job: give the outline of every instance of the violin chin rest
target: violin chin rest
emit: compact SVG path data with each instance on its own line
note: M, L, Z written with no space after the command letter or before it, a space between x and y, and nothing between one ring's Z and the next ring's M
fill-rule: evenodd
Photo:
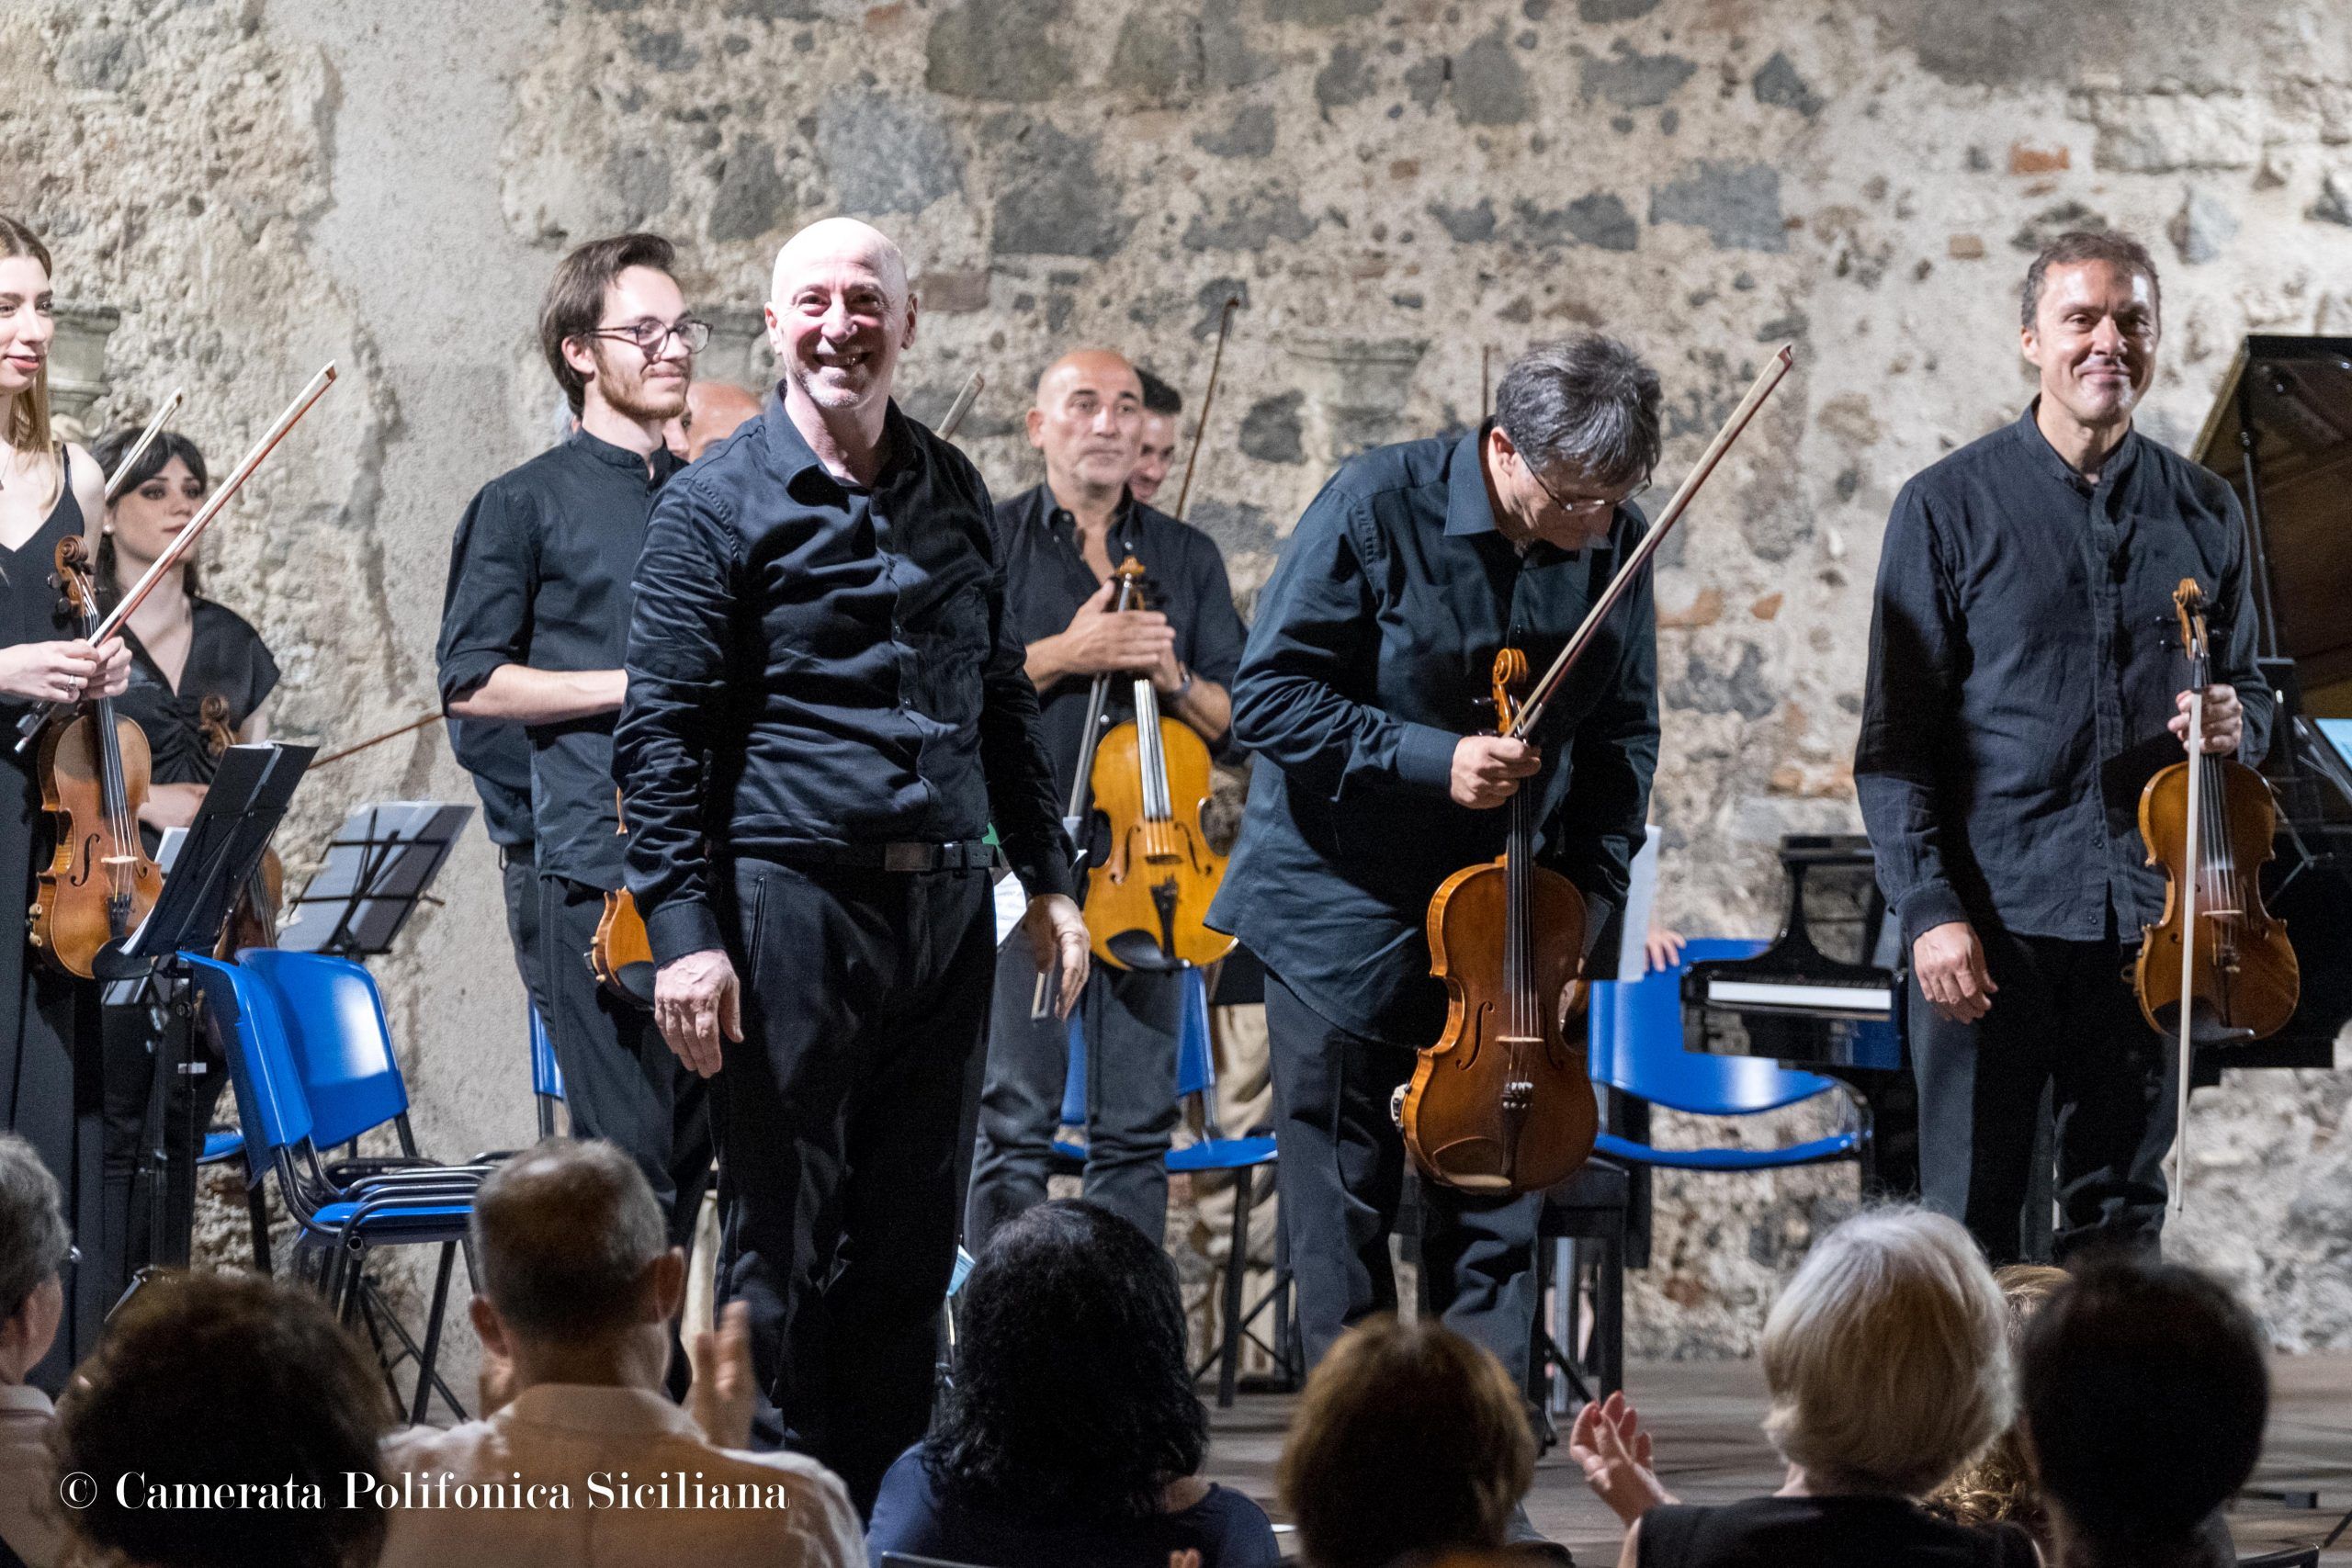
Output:
M1150 972L1173 972L1188 967L1184 961L1168 956L1162 952L1155 936L1139 929L1117 932L1105 940L1104 946L1118 962L1129 969Z

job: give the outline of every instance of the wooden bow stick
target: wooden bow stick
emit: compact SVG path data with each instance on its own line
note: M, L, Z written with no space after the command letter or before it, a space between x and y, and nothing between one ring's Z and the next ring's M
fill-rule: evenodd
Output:
M335 367L331 363L322 367L187 525L170 542L141 578L86 638L95 648L113 637L167 572L178 564L244 482L336 378ZM46 704L30 710L19 723L18 753L25 751L59 704Z
M107 479L103 496L109 504L115 500L130 472L145 451L159 435L172 414L176 411L184 399L183 389L175 388L119 462L114 473Z
M1534 730L1548 702L1597 633L1603 620L1632 585L1700 489L1793 364L1793 344L1781 345L1641 541L1608 585L1571 638L1521 707L1510 732L1513 738L1523 739Z
M1184 516L1191 484L1217 387L1222 357L1234 313L1242 303L1238 294L1227 295L1222 308L1218 333L1213 355L1211 369L1198 415L1193 439L1172 515L1180 520Z
M984 376L976 370L966 380L934 433L943 440L950 439L970 411L986 384Z

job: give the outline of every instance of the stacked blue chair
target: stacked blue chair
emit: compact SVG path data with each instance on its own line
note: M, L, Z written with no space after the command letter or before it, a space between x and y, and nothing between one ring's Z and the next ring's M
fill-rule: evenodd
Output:
M1680 963L1628 982L1596 982L1590 988L1587 1018L1589 1074L1597 1085L1639 1100L1693 1115L1735 1118L1781 1109L1842 1089L1834 1080L1758 1058L1686 1051L1679 994L1683 969L1695 962L1751 957L1769 944L1746 939L1698 939L1686 943ZM1540 1233L1547 1238L1590 1240L1600 1247L1593 1339L1600 1394L1623 1386L1623 1293L1627 1168L1637 1167L1713 1172L1761 1171L1864 1157L1868 1145L1868 1126L1856 1112L1846 1128L1820 1138L1771 1148L1663 1148L1605 1130L1596 1138L1594 1161L1547 1199ZM1574 1376L1564 1345L1574 1342L1573 1311L1561 1313L1568 1322L1553 1348L1557 1361ZM1538 1247L1543 1289L1551 1283L1550 1248Z
M556 1134L555 1109L564 1099L564 1086L560 1067L546 1026L535 1004L526 1001L532 1072L532 1085L537 1113L538 1134L542 1140Z
M455 1254L466 1237L475 1191L487 1166L439 1167L416 1157L406 1126L406 1102L372 980L359 965L326 955L253 950L235 964L183 954L229 1062L243 1132L249 1189L259 1189L271 1175L298 1231L298 1259L307 1258L345 1322L362 1321L372 1336L383 1323L417 1363L410 1418L422 1422L433 1390L461 1417L462 1407L435 1368ZM400 1325L365 1273L366 1255L381 1247L423 1245L441 1247L431 1311L421 1345ZM346 1143L389 1122L398 1130L403 1155L324 1163L318 1149Z
M1205 973L1196 967L1183 972L1177 1058L1176 1098L1195 1103L1204 1135L1193 1142L1170 1148L1164 1162L1171 1173L1237 1171L1231 1259L1225 1275L1220 1348L1194 1371L1195 1380L1218 1368L1218 1405L1227 1408L1234 1403L1242 1343L1252 1322L1272 1305L1279 1322L1273 1346L1258 1341L1286 1370L1296 1371L1295 1358L1285 1348L1290 1337L1283 1327L1289 1275L1278 1260L1276 1281L1258 1303L1244 1310L1243 1298L1250 1219L1261 1197L1255 1171L1277 1159L1275 1138L1263 1133L1239 1137L1225 1137L1216 1119L1214 1090L1216 1082ZM1067 1126L1086 1125L1088 1049L1077 1015L1069 1023L1069 1057L1059 1120ZM1053 1145L1056 1170L1073 1175L1082 1169L1087 1151L1080 1145L1057 1139Z

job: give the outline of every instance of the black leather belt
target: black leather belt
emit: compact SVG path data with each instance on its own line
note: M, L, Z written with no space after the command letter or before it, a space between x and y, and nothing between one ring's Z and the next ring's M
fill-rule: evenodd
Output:
M903 841L824 845L797 845L776 855L781 860L899 873L924 873L987 868L991 863L994 848L983 840L968 840L943 843Z

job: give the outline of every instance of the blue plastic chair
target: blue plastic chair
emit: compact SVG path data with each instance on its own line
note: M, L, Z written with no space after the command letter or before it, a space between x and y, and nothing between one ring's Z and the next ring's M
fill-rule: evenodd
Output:
M543 1140L556 1135L555 1109L565 1098L562 1076L550 1037L536 1005L526 1001L533 1089L537 1104L539 1135Z
M410 1162L345 1162L339 1180L320 1161L316 1147L322 1125L332 1133L353 1127L390 1101L381 1087L367 1085L365 1042L341 1041L336 1024L361 1035L380 1026L381 1010L365 971L343 960L311 954L275 953L272 960L306 961L277 972L284 991L264 976L269 964L249 967L184 953L183 959L220 1040L238 1104L250 1188L259 1188L272 1173L305 1248L319 1260L320 1283L346 1323L363 1319L371 1337L385 1321L418 1366L411 1419L421 1422L435 1388L462 1419L463 1408L435 1369L456 1247L464 1240L483 1167L447 1168ZM365 1273L365 1254L378 1247L437 1244L442 1248L430 1316L421 1346L401 1327ZM306 1040L334 1105L334 1122L315 1119L293 1043L300 1032ZM331 1017L308 1019L292 1030L281 996L289 993L331 1010ZM346 976L320 973L311 965L337 965L367 981L363 993Z
M1749 957L1764 949L1765 942L1734 939L1700 939L1686 942L1682 963L1631 982L1597 982L1591 987L1588 1033L1590 1075L1596 1081L1653 1104L1692 1114L1728 1117L1755 1114L1798 1103L1840 1088L1833 1080L1757 1058L1686 1051L1679 995L1682 969L1693 962ZM1596 1138L1595 1151L1615 1160L1669 1168L1703 1171L1756 1171L1861 1157L1868 1132L1858 1120L1851 1127L1822 1138L1772 1149L1664 1149L1604 1132Z
M1261 1197L1255 1171L1277 1159L1276 1139L1268 1133L1228 1138L1219 1126L1215 1111L1215 1069L1205 971L1195 967L1182 972L1177 1051L1177 1098L1195 1102L1204 1135L1193 1142L1170 1147L1164 1160L1170 1173L1238 1171L1230 1261L1224 1279L1224 1334L1219 1348L1193 1372L1195 1380L1218 1368L1218 1406L1231 1407L1236 1395L1242 1341L1258 1315L1281 1297L1288 1285L1287 1270L1279 1269L1273 1287L1245 1313L1242 1302L1244 1267L1251 1213ZM1064 1124L1081 1126L1087 1122L1087 1047L1080 1020L1074 1012L1069 1026L1069 1054L1060 1118ZM1062 1170L1082 1169L1086 1150L1058 1138L1052 1147ZM1285 1367L1292 1363L1283 1349L1261 1345Z

